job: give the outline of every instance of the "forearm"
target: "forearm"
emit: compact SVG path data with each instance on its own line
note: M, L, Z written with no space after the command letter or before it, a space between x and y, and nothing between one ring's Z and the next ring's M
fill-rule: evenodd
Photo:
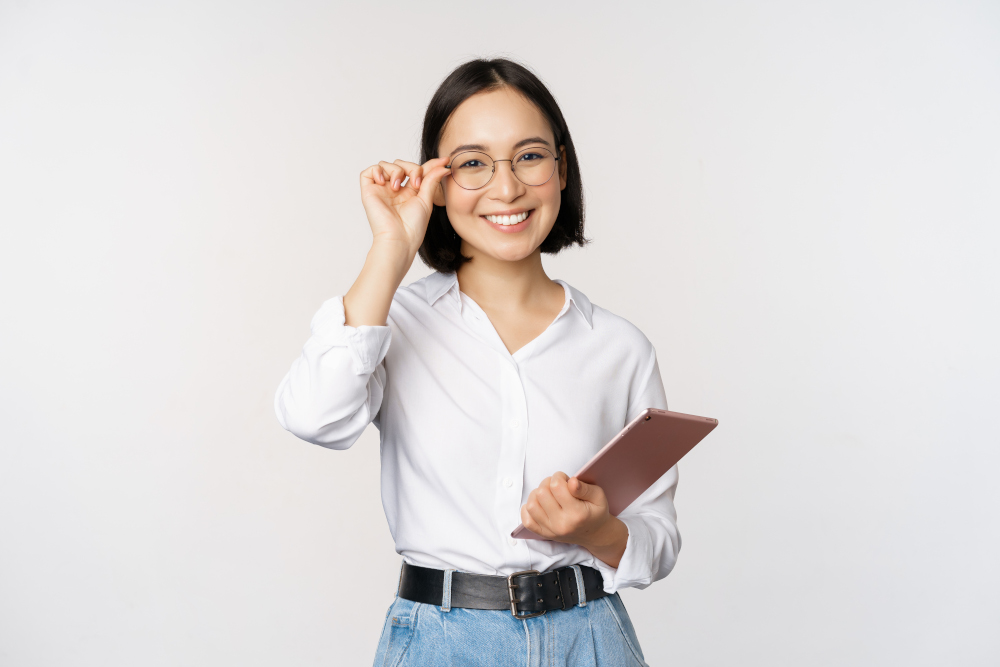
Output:
M409 249L400 244L376 241L371 248L359 276L344 297L346 324L355 327L364 325L375 326L385 326L393 297L402 280L412 263L414 256Z

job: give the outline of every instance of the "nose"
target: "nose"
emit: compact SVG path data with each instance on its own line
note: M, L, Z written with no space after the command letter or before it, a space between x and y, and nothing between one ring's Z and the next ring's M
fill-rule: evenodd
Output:
M507 202L511 202L524 194L526 186L517 179L513 172L513 165L511 160L494 160L494 166L495 172L493 177L494 193L494 198ZM506 167L500 165L500 163L506 163Z

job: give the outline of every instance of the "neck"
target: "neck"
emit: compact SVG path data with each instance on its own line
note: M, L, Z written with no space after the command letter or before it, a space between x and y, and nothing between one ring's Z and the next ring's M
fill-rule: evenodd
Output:
M467 244L463 243L462 252L473 259L464 263L458 270L457 275L460 289L482 307L506 311L518 310L532 306L550 295L554 287L563 290L547 276L543 268L540 251L536 249L531 255L516 261L499 260L469 248Z

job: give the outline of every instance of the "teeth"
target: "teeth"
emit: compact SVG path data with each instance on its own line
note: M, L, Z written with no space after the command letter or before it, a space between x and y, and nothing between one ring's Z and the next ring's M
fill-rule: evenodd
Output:
M504 215L500 216L494 215L490 215L484 216L491 222L507 226L510 225L517 224L524 221L530 213L529 211L514 215Z

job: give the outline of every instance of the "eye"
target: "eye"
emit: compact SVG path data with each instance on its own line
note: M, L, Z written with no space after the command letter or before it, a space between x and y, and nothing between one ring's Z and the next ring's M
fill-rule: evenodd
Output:
M541 160L545 157L543 154L536 152L528 152L523 154L519 157L518 162L525 162Z
M459 169L466 168L479 168L487 166L483 162L477 159L470 159L465 161L458 166Z

